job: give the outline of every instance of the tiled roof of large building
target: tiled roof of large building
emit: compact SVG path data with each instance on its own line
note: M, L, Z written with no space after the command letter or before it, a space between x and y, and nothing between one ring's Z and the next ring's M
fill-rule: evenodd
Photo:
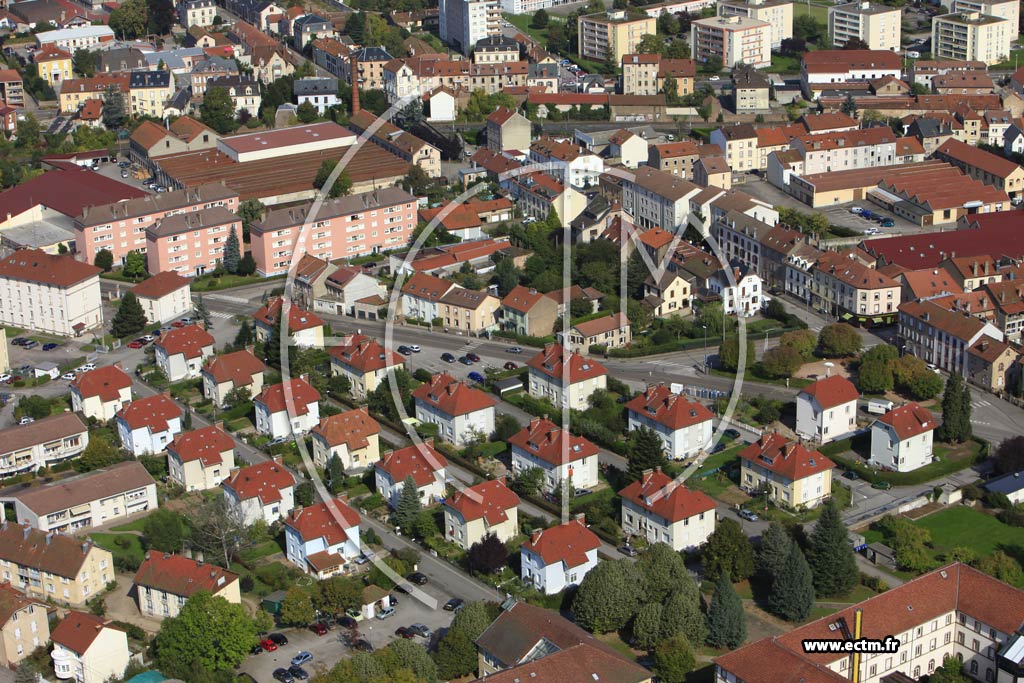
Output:
M69 255L52 255L36 249L22 249L0 260L0 278L16 280L63 288L70 287L88 279L98 276L101 269L90 264L78 261ZM0 206L4 206L3 195L0 195Z
M71 579L77 578L89 552L94 548L93 544L87 540L83 541L73 537L61 534L51 534L23 525L4 521L0 526L0 560L6 561Z
M803 54L802 60L804 70L809 73L833 73L841 71L866 70L901 70L901 63L899 54L886 50L817 50Z
M952 138L942 143L934 152L935 156L964 164L981 170L997 178L1006 179L1021 168L1018 164L1010 160Z
M43 610L47 609L46 604L34 599L28 598L12 586L9 581L0 584L0 623L6 624L15 613L32 605L37 605Z
M375 464L375 468L387 474L394 483L404 482L407 478L412 477L418 487L422 488L435 482L439 477L443 477L442 471L448 464L446 458L433 445L433 440L429 439L419 444L415 444L395 451L390 451L383 454L381 460Z
M515 310L522 313L527 313L544 297L543 293L535 289L528 288L522 285L517 285L514 289L509 292L501 302L502 306Z
M161 335L156 342L155 346L164 350L169 357L183 353L186 359L201 358L204 354L204 349L212 349L215 343L215 338L198 324L194 324L170 330Z
M222 454L228 451L233 451L235 444L231 437L216 425L212 425L179 434L167 447L168 451L176 455L182 463L201 461L203 468L223 463Z
M986 323L978 318L964 313L951 311L930 301L910 302L902 304L899 308L900 314L914 318L930 326L940 330L957 339L966 342L980 332Z
M815 474L826 471L835 467L835 463L817 451L811 451L804 447L802 443L788 440L782 434L765 432L759 440L740 451L739 457L759 467L767 469L789 481L796 481Z
M589 644L579 644L538 659L534 659L514 667L496 672L479 681L481 683L485 680L491 683L514 683L526 681L533 683L640 683L650 680L652 675L649 670L637 664Z
M609 374L604 366L592 359L586 358L574 352L567 352L561 344L549 343L526 363L529 367L553 379L560 381L567 373L569 382L574 383Z
M401 367L404 363L402 356L393 351L387 350L377 341L361 334L347 336L341 343L329 349L329 354L339 362L362 373L366 373L393 367Z
M814 382L801 390L800 395L806 395L814 398L822 409L829 409L858 399L860 395L854 384L844 377L837 374Z
M445 503L448 507L458 512L462 519L466 522L484 518L491 527L508 520L507 512L517 507L520 501L519 497L500 480L490 480L454 493Z
M248 348L214 357L204 366L203 371L209 374L218 384L231 382L234 388L252 385L254 375L265 372L266 366Z
M189 597L200 591L216 593L239 579L238 575L218 566L201 562L179 555L152 551L147 553L145 559L134 577L134 584L162 591L176 596Z
M675 481L665 474L659 469L644 472L641 479L630 484L619 492L620 497L672 523L715 510L715 502L703 492L687 488L684 484Z
M124 461L111 466L38 486L27 488L12 494L23 505L37 515L41 516L100 500L148 486L155 486L155 481L142 464L136 461Z
M662 384L648 386L644 392L631 400L626 404L628 409L646 418L651 419L672 430L681 429L713 419L713 415L709 409L700 403L689 401L680 395L672 392L670 388Z
M281 491L295 485L295 478L279 460L271 459L232 471L229 477L222 481L222 486L233 492L240 501L259 499L264 506L282 500Z

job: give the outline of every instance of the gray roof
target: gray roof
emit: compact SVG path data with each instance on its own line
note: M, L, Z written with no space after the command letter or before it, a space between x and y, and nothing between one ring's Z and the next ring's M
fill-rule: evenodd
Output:
M504 51L508 51L513 50L518 52L520 48L519 43L513 39L502 35L492 35L477 41L474 47L475 51L483 52Z
M47 247L60 242L70 242L75 241L76 235L73 231L50 222L38 221L24 225L4 230L0 235L5 245L10 245L16 248L40 248Z
M197 47L191 48L177 48L170 50L148 53L143 53L148 65L155 69L162 60L168 70L184 69L186 65L183 58L190 57L198 57L205 54L204 49Z
M533 78L558 78L559 72L559 67L557 64L549 62L550 63L536 64L530 64L529 67L528 77Z
M354 51L353 54L358 61L363 61L384 62L389 61L393 58L383 46L367 46Z
M163 70L132 72L130 75L130 88L146 88L169 87L171 75L169 71Z
M400 188L393 186L354 195L342 197L324 202L316 216L316 220L325 220L361 211L377 209L402 203L413 202L417 199ZM307 220L307 216L312 203L308 203L300 206L269 211L262 221L253 225L252 229L259 233L302 224Z
M191 87L183 87L178 90L167 105L167 108L176 109L184 113L187 109L192 95Z
M338 80L334 78L309 77L296 80L292 86L295 96L325 94L336 94L338 91Z
M144 55L139 49L128 47L123 47L98 52L97 71L103 72L128 71L140 68L144 68L148 65Z
M989 491L1008 495L1024 489L1024 472L1014 472L995 479L985 484L984 488Z
M330 22L325 19L324 18L314 14L310 14L297 18L293 23L293 29L300 29L308 27L312 30L317 30L318 25L323 25L330 26Z
M162 237L215 226L222 225L238 221L238 216L223 206L217 206L212 208L168 216L146 230L147 236L152 235L158 237Z
M240 88L249 86L255 88L258 94L258 86L256 81L249 76L237 75L226 75L209 79L207 82L207 89L222 87L223 88Z
M76 220L86 226L100 225L114 221L118 221L137 216L143 216L158 212L165 212L201 203L218 201L237 196L239 194L222 183L208 183L198 187L158 194L147 195L143 197L92 207L87 207Z
M205 73L209 72L222 73L238 73L238 67L234 60L230 60L225 58L215 56L211 56L204 60L195 64L192 70L195 73Z

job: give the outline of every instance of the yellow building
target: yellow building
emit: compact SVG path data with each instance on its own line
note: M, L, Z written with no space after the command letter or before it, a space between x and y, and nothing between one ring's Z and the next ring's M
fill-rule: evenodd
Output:
M497 328L497 318L496 313L500 305L500 300L496 297L487 293L458 287L454 287L440 298L438 302L438 314L443 320L443 325L453 331L465 332L476 334Z
M676 272L667 271L657 278L650 274L644 284L644 302L651 310L654 316L660 318L666 318L672 316L686 316L692 314L692 293L690 283Z
M130 75L129 87L131 115L136 116L148 115L157 118L162 118L164 113L164 106L174 94L172 75L170 71L160 70L156 71L134 72Z
M72 78L72 55L66 51L59 48L54 45L48 45L35 53L34 60L37 66L38 75L51 87L59 90L59 85L65 80Z
M751 444L740 452L741 465L740 480L741 488L749 494L764 496L779 506L794 509L810 509L826 501L831 497L833 462L817 451L809 451L799 442L789 441L780 434L766 432L759 441Z
M610 59L619 64L624 55L635 52L644 35L656 35L656 19L645 14L632 14L627 10L612 10L602 13L583 15L578 18L579 50L579 57L600 61Z
M932 25L932 51L935 59L954 59L966 61L980 61L987 65L998 64L1010 56L1011 43L1017 38L1017 26L1004 18L972 12L946 14L934 17Z
M388 372L404 368L404 358L393 351L387 350L377 341L361 334L347 336L342 343L330 349L332 375L343 375L350 381L352 396L362 398L374 391L381 382L386 380Z
M221 422L216 424L180 434L167 446L169 476L187 491L202 491L218 487L222 481L228 478L231 470L235 467L234 440L221 429Z
M178 555L150 551L134 577L134 584L139 610L144 615L163 619L176 616L189 597L203 590L217 597L222 597L232 604L241 604L239 575L214 565L208 564Z
M830 7L828 11L829 30L834 46L839 49L852 39L858 39L867 44L869 50L886 50L898 52L901 44L901 9L864 0L857 1Z
M380 460L379 434L380 427L376 420L369 416L368 407L363 407L322 418L317 426L311 430L314 462L320 468L327 469L332 458L338 456L345 470L361 470L372 465Z
M75 606L82 605L105 588L106 584L114 578L113 561L111 552L95 546L87 540L81 540L61 534L50 534L19 524L4 522L0 528L0 576L4 581L8 581L28 596Z
M519 497L505 485L502 478L485 482L456 493L444 502L444 531L446 539L464 549L468 549L489 535L494 535L504 543L513 539L518 533L518 511Z
M9 667L15 665L30 654L38 647L48 642L50 632L45 603L26 597L8 583L0 584L0 664Z
M780 47L782 41L793 37L793 3L789 0L725 0L718 5L718 12L720 16L740 16L767 22L771 25L771 47L776 48Z

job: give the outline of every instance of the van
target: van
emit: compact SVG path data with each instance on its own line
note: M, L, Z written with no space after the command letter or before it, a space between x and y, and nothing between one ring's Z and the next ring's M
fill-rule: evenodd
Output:
M868 413L877 414L885 414L893 408L893 402L885 399L869 399L866 409Z

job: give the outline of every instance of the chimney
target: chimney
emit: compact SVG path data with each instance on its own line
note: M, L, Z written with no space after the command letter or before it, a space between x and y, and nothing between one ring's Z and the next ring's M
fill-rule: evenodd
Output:
M358 62L354 54L350 56L350 69L351 71L350 78L352 90L352 101L351 106L353 115L360 110L358 79L358 73L357 66Z

